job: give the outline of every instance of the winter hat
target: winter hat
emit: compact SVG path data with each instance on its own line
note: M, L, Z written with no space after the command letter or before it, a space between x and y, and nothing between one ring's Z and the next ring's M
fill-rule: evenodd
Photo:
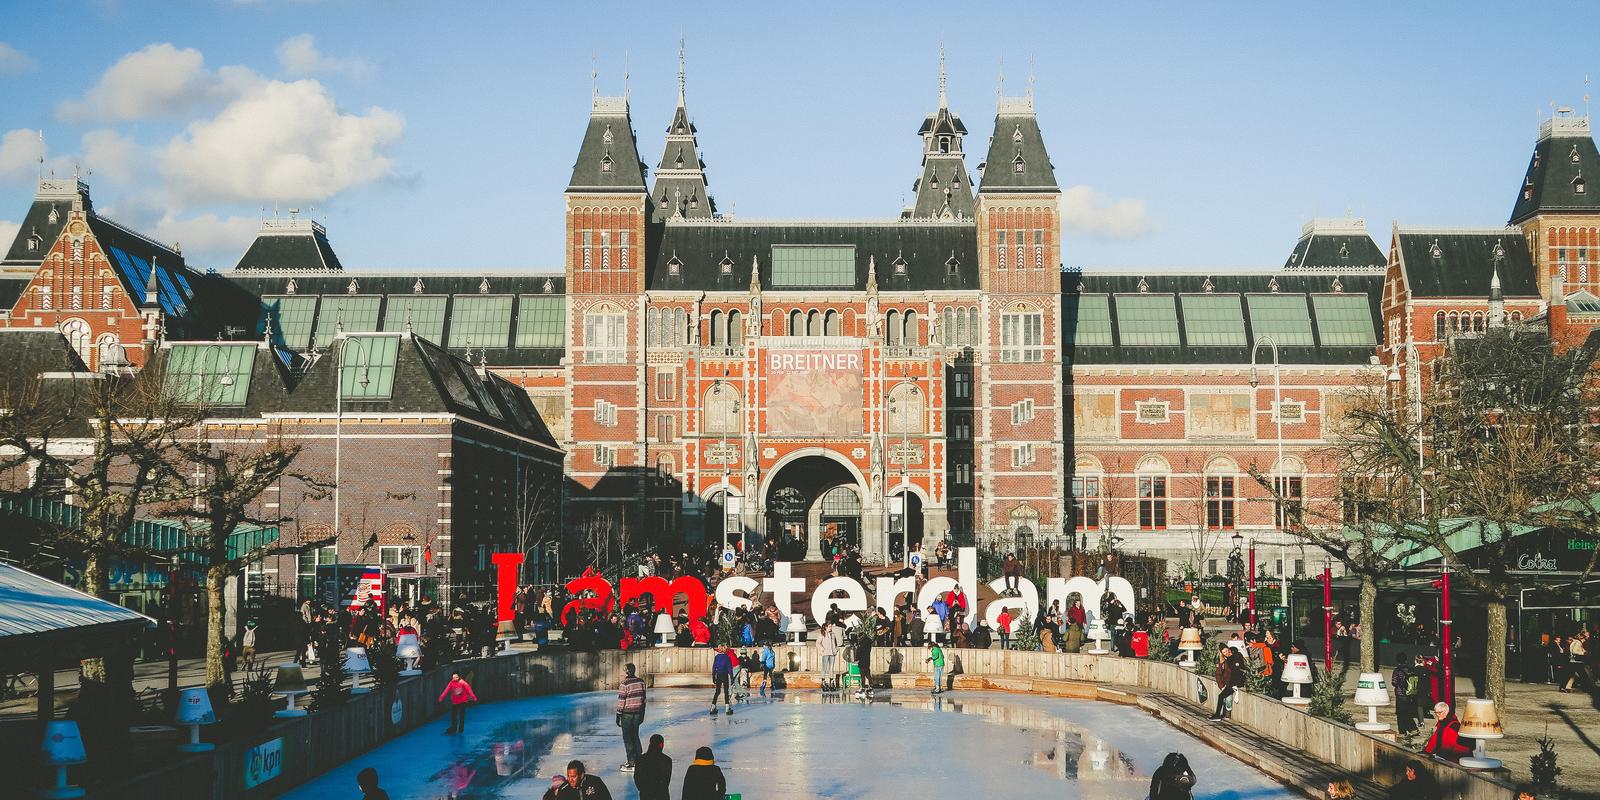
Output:
M698 761L714 761L713 750L707 746L702 746L697 749L695 753L695 759Z
M557 789L566 784L566 776L559 774L551 776L551 789Z

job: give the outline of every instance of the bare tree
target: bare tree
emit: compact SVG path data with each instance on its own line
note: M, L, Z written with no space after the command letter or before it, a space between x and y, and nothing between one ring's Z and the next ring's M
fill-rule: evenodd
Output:
M543 481L523 480L515 496L513 510L517 549L526 557L530 557L542 549L545 544L555 540L559 532L560 506L560 485ZM528 569L528 562L524 561L524 570Z
M177 440L174 455L194 468L198 480L194 485L173 490L161 510L161 515L189 522L191 549L206 560L207 603L207 688L228 687L223 661L225 638L225 591L228 579L242 573L247 562L262 555L270 542L251 543L233 538L241 526L281 526L289 520L279 512L262 507L257 500L270 488L290 480L320 495L332 486L323 478L292 470L303 446L285 443L279 430L259 438L248 433L236 440L220 439L218 430L202 425L190 431L190 437Z
M578 543L591 564L598 572L604 573L613 568L620 568L632 553L632 529L623 513L617 510L605 509L589 513L578 526Z

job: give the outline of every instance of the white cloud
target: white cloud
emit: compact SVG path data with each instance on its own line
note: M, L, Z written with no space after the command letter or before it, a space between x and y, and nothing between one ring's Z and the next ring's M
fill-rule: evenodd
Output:
M40 140L38 131L26 129L15 129L0 135L0 180L11 179L34 175L44 147Z
M220 217L212 212L181 219L176 212L170 211L152 225L151 233L157 240L174 243L181 247L186 261L192 265L224 267L231 268L254 238L260 227L260 220L254 217L238 216Z
M374 106L362 114L341 112L327 88L315 80L288 82L270 81L253 88L224 108L216 117L190 123L185 133L169 142L159 160L174 196L187 201L322 201L344 190L388 176L394 167L387 150L400 136L405 124L399 114Z
M7 43L0 41L0 75L16 75L30 71L37 66L37 62L26 54Z
M61 118L71 121L102 120L132 120L161 117L180 117L227 101L261 82L261 77L245 67L226 67L213 71L206 69L201 52L191 48L179 49L168 43L150 45L125 56L103 73L97 83L81 98L62 102L56 111Z
M1063 228L1066 235L1079 235L1089 238L1125 240L1139 238L1153 229L1154 225L1149 217L1144 199L1128 198L1114 200L1088 186L1080 185L1067 188L1062 193L1061 212Z
M20 230L20 224L4 220L0 220L0 254L9 249L16 236Z
M373 69L369 62L358 58L336 58L325 55L316 48L313 36L308 33L292 37L281 43L277 50L277 58L284 71L292 77L308 77L324 74L341 74L355 80L365 80L371 77Z
M82 164L96 175L105 177L115 183L130 183L143 174L148 163L146 149L114 130L102 129L85 133L81 140L83 152Z

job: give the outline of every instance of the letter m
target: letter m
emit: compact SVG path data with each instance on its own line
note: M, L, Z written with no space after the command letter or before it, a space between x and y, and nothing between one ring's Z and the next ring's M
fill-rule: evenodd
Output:
M623 578L621 582L621 592L618 600L619 604L625 604L630 600L646 595L652 597L657 612L673 614L677 597L683 596L690 620L698 620L706 614L709 600L707 591L699 580L688 576L680 577L670 582L658 576L642 578Z

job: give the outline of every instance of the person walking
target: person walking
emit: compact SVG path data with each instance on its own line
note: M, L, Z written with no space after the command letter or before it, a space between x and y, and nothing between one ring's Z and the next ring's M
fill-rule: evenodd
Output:
M1435 727L1426 744L1424 752L1438 757L1456 761L1463 757L1471 754L1471 749L1462 744L1459 739L1460 724L1446 702L1437 702L1432 709L1435 722Z
M682 800L726 800L726 779L720 767L716 765L712 748L703 746L696 750L694 761L685 771L681 795Z
M1012 617L1009 607L1003 607L1001 612L997 618L997 631L999 636L1001 650L1007 650L1010 646Z
M939 644L935 642L931 645L930 654L924 662L932 665L933 671L933 694L941 694L943 690L943 674L945 663L945 655Z
M362 793L361 800L389 800L389 794L379 786L379 779L377 770L372 767L366 767L359 772L356 779L358 786Z
M630 662L625 664L623 677L618 690L616 708L616 721L621 730L625 749L626 761L620 769L625 772L634 771L642 749L639 737L639 731L645 716L646 700L646 683L636 675L636 665Z
M1591 683L1588 664L1587 644L1590 637L1588 629L1583 629L1571 637L1567 649L1569 662L1567 680L1558 690L1564 693L1571 693L1577 687Z
M777 688L773 674L776 666L776 656L770 642L763 645L759 657L758 663L761 675L761 680L759 690L761 696L766 696L769 681L771 680L774 690Z
M611 800L609 789L599 777L587 773L583 761L573 760L568 763L566 774L566 783L555 796L556 800Z
M1148 794L1149 800L1191 800L1193 787L1196 782L1196 777L1183 753L1168 753L1161 766L1156 769L1152 776Z
M710 713L713 717L718 713L719 697L725 700L727 704L726 715L732 715L734 699L732 695L731 685L733 673L733 662L726 645L717 645L712 667L712 675L714 690Z
M664 737L660 734L654 734L650 737L648 749L637 758L634 782L638 792L639 800L669 800L672 768L672 759L664 753Z
M464 727L467 703L477 703L477 699L469 683L457 672L452 672L450 679L439 698L442 703L449 696L451 703L451 721L445 735L458 734L464 732Z
M1391 685L1395 693L1395 712L1400 733L1403 737L1413 735L1417 730L1416 700L1412 687L1421 682L1412 675L1413 665L1409 664L1407 653L1399 652L1396 659L1396 665L1391 675Z
M1227 645L1222 644L1214 676L1218 690L1216 709L1210 720L1219 721L1226 718L1231 711L1232 699L1238 687L1243 686L1247 669L1242 660L1242 656Z

